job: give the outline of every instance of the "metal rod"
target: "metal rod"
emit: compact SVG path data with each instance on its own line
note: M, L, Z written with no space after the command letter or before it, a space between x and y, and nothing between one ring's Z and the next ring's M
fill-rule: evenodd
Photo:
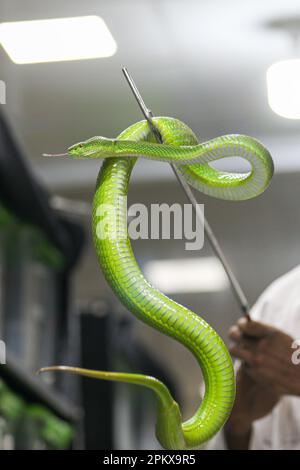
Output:
M171 164L172 169L176 176L176 177L193 207L198 218L204 225L204 230L207 237L213 250L219 259L228 277L232 289L243 315L250 319L249 314L249 304L240 284L233 272L215 235L207 220L202 212L190 187L181 174L177 170L175 165ZM152 111L147 107L133 79L125 66L121 69L130 87L143 114L148 122L153 133L156 139L159 143L163 143L162 137L159 131L154 124Z

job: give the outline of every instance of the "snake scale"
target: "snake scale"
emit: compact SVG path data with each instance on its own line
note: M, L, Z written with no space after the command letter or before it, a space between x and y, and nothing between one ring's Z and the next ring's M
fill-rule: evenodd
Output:
M232 361L226 346L212 327L199 316L166 296L150 284L144 277L135 259L127 232L127 209L122 202L128 191L131 172L138 158L145 158L173 163L191 186L208 195L226 200L239 201L255 197L262 193L268 186L273 174L273 161L267 149L255 139L241 135L225 135L199 144L196 137L189 127L177 119L166 117L156 117L154 123L162 135L163 144L157 144L146 121L140 121L122 132L117 139L95 137L74 145L68 149L68 155L74 158L96 158L105 159L97 180L93 203L92 227L95 247L99 262L107 281L121 302L139 319L186 346L198 361L205 383L205 393L200 405L192 418L182 423L179 405L175 402L166 386L155 378L146 375L95 371L64 366L54 366L43 370L61 370L106 380L122 381L147 387L155 393L157 400L157 412L156 435L159 442L165 449L195 449L211 438L225 423L231 411L235 395L235 382ZM250 163L251 169L248 173L231 173L219 171L209 163L227 157L241 157ZM103 206L112 205L115 209L105 215L105 228L100 228L101 213L98 209Z

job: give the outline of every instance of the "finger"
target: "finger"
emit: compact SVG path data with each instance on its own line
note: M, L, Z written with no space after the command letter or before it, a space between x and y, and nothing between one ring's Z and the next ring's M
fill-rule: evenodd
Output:
M258 322L253 320L250 322L246 320L248 319L242 318L238 320L237 324L240 329L244 335L249 336L253 338L261 338L269 336L275 331L275 328L263 323Z
M257 364L256 366L252 366L247 369L248 374L253 380L262 385L268 386L272 386L274 392L279 391L282 386L282 373L278 377L277 373L268 367L266 367L262 364Z
M230 339L235 343L237 343L238 346L243 349L248 349L254 352L257 351L257 347L260 341L256 338L248 337L244 334L242 332L238 326L234 325L229 330L228 334Z
M256 380L271 384L279 390L285 390L287 393L294 394L295 386L295 376L296 378L295 370L287 365L279 361L275 358L270 356L258 356L258 362L256 359L256 367L251 367L251 376Z
M237 342L237 345L242 349L246 349L250 351L254 354L255 354L258 352L259 348L260 340L256 338L250 337L243 335L242 336L241 340Z
M230 339L237 342L241 340L242 338L242 333L240 329L237 325L231 326L228 332L228 335Z
M241 360L246 362L247 364L252 365L254 361L254 356L252 352L248 349L243 348L237 345L234 345L229 348L231 354L235 357Z

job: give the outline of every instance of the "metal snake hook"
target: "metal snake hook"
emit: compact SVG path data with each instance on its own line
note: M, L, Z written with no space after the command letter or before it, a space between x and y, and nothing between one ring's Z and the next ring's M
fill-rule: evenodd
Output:
M250 308L249 303L239 282L232 270L218 241L213 231L204 215L198 206L197 201L190 187L181 174L177 170L176 165L170 164L177 179L194 209L197 217L204 226L204 231L207 236L211 246L223 266L228 278L233 292L243 315L249 320L251 320L249 313ZM122 71L135 98L144 116L148 122L153 133L158 143L163 143L162 137L159 131L156 127L153 121L153 116L152 112L146 105L132 77L129 73L126 67L122 67Z

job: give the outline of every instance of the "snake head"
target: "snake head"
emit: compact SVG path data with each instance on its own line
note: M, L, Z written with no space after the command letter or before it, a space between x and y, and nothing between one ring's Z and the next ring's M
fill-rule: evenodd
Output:
M114 156L115 152L115 139L111 139L100 136L96 136L89 139L85 141L77 143L68 148L68 155L72 156L76 158L105 158L110 156Z

